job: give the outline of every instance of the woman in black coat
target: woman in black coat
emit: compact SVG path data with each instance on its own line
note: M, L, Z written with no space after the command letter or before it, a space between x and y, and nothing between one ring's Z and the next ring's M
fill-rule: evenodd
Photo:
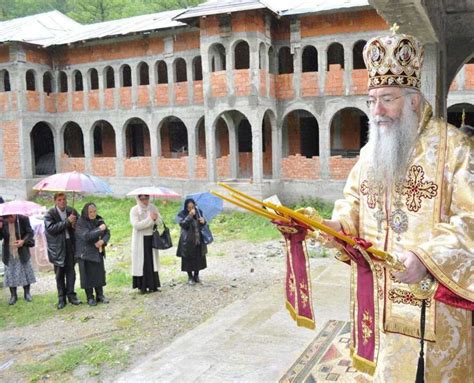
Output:
M207 267L206 257L207 251L207 246L202 240L200 232L200 227L206 223L201 210L196 208L195 200L187 199L184 204L183 210L177 215L177 220L181 228L181 232L176 255L182 259L181 267L182 271L188 272L188 284L192 285L196 283L200 283L199 272Z
M106 277L104 264L105 252L105 248L110 238L110 233L103 219L97 213L97 209L95 203L88 203L82 208L81 216L77 222L75 230L76 245L75 248L75 257L79 264L81 288L85 289L89 306L95 306L97 302L106 303L110 302L106 299L103 292L103 288L106 284ZM96 299L94 299L93 290L95 289L96 295Z
M17 287L23 286L24 292L24 298L27 302L31 302L30 285L36 282L30 259L30 252L29 248L34 246L34 234L27 217L19 215L10 215L3 218L0 223L0 240L3 239L2 254L2 260L6 267L5 271L4 284L10 288L11 297L8 304L13 305L17 302Z

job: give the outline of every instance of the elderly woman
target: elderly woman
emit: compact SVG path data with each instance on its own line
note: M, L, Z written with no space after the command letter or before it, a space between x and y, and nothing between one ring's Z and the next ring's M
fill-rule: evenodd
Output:
M24 298L27 302L31 302L30 285L36 282L30 259L30 254L29 247L34 247L34 234L27 217L19 215L9 215L0 220L0 239L3 239L3 245L2 260L6 267L4 279L4 284L10 288L11 297L8 304L13 305L18 301L17 292L17 287L23 286L24 292Z
M81 215L76 224L75 233L76 242L75 251L75 257L79 264L81 288L85 290L89 306L96 306L97 302L104 303L109 303L109 301L104 295L103 288L106 284L106 276L104 264L105 252L105 248L110 238L110 233L103 219L97 213L97 206L93 203L86 203L82 210ZM95 300L94 298L94 288L96 295Z
M207 267L206 258L207 250L207 246L202 240L200 232L200 226L204 225L205 221L201 210L197 208L194 199L186 199L183 209L178 215L176 219L181 228L181 232L177 252L177 256L182 258L181 270L187 272L188 276L188 284L193 285L196 283L200 283L199 272Z
M153 292L159 291L160 284L159 273L159 255L157 249L152 248L152 237L154 225L159 226L160 231L162 226L162 220L157 208L150 202L150 195L138 195L136 199L138 203L130 210L130 221L133 229L132 234L131 256L132 264L133 288L139 289L141 293L145 293L146 291Z

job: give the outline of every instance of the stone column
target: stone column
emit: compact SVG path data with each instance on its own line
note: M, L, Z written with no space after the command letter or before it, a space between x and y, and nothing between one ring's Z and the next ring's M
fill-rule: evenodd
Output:
M215 133L216 127L210 124L216 123L216 117L207 112L207 108L206 110L204 124L205 124L206 144L207 169L208 179L209 182L217 182L216 154L216 144Z
M352 80L353 60L353 51L351 46L347 44L343 45L344 51L344 84L345 94L346 96L350 95L351 85Z
M147 122L148 124L150 136L151 158L151 168L152 166L151 173L153 178L159 177L158 176L158 140L157 133L158 129L153 125L153 122L151 114L150 114Z
M99 110L103 110L104 109L105 101L105 92L106 86L105 82L106 77L104 74L104 69L106 68L99 68L97 69L98 73L98 79L99 87L98 85L99 103Z
M279 180L281 177L281 170L282 148L282 128L278 128L276 125L276 121L271 121L272 127L271 125L272 147L272 178L275 180Z
M319 90L321 95L324 95L325 89L325 79L327 71L327 51L328 45L317 45L316 47L318 54L318 68L319 86Z
M188 59L187 61L185 58L186 64L187 85L188 97L188 104L193 104L194 102L194 89L193 68L193 63L192 59Z
M115 85L114 92L114 108L115 110L119 110L120 102L120 90L121 86L120 79L120 66L115 66L117 67L113 67L114 73L114 81Z
M66 73L67 77L68 91L67 90L68 108L68 112L72 112L73 110L73 100L74 84L74 80L73 76L72 71L63 71Z
M87 124L85 128L81 129L83 132L84 145L85 165L85 172L92 174L93 169L92 165L92 161L94 153L93 130L89 121L86 120Z
M89 73L86 72L85 76L83 76L83 99L84 111L88 111L89 108L88 103L89 95L88 93L91 87L90 88L89 79Z
M293 55L293 65L294 69L293 80L293 87L295 94L295 98L301 98L301 76L302 70L301 53L302 55L301 48L300 21L297 19L292 19L290 26L290 48Z
M330 117L324 112L318 125L319 129L319 152L321 175L321 179L330 179L329 158L330 160Z
M126 148L125 127L119 127L116 131L116 136L115 134L116 140L116 173L118 177L124 177L124 160L126 157Z
M156 91L157 77L157 73L154 62L150 62L146 64L150 65L149 66L149 84L148 88L149 90L149 94L150 104L153 108L156 107L155 97Z
M167 59L166 62L167 66L168 80L168 93L169 105L174 105L175 103L175 74L174 67L172 59Z
M234 95L234 80L233 82L234 76L233 77L234 72L234 63L235 65L234 51L228 46L226 46L226 70L227 92L227 96L229 97L233 97Z
M189 120L185 122L188 136L188 178L192 180L196 178L196 151L197 143L196 130L196 126L197 122Z
M138 65L130 65L131 69L131 91L132 109L136 109L138 102L138 92L139 82L138 69Z
M260 79L259 66L259 42L260 41L256 40L249 43L249 58L250 60L249 65L250 75L251 91L250 96L258 96L259 94Z
M255 115L251 117L250 116L249 121L251 125L252 135L252 160L253 174L252 178L254 183L261 183L263 180L263 150L262 145L263 141L262 136L262 125L260 116Z

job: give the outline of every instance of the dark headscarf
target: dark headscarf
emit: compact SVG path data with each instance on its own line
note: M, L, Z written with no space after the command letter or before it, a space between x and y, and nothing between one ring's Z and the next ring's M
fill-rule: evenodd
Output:
M90 206L92 206L96 207L95 203L91 202L85 204L81 212L81 218L82 218L89 221L90 220L88 214L88 210Z
M0 196L0 204L3 204L5 202L3 198Z
M185 200L184 204L183 209L179 214L180 215L186 216L190 213L189 212L187 208L188 203L191 202L193 203L196 208L196 204L194 200L195 199L189 198Z

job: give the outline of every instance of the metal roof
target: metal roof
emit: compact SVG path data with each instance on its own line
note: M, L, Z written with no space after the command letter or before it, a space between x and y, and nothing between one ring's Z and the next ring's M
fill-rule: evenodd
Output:
M368 0L236 0L211 0L197 6L186 10L176 17L176 20L184 20L203 16L252 10L266 8L278 15L283 16L307 13L315 13L333 11L346 8L370 7Z
M174 10L157 13L132 17L87 25L83 25L79 30L73 31L54 40L50 45L60 45L89 40L117 36L122 36L127 34L186 26L186 24L173 19L185 10Z
M55 10L50 12L0 22L0 42L17 41L27 42L32 44L43 45L47 45L52 41L68 32L76 31L83 26L60 12Z

